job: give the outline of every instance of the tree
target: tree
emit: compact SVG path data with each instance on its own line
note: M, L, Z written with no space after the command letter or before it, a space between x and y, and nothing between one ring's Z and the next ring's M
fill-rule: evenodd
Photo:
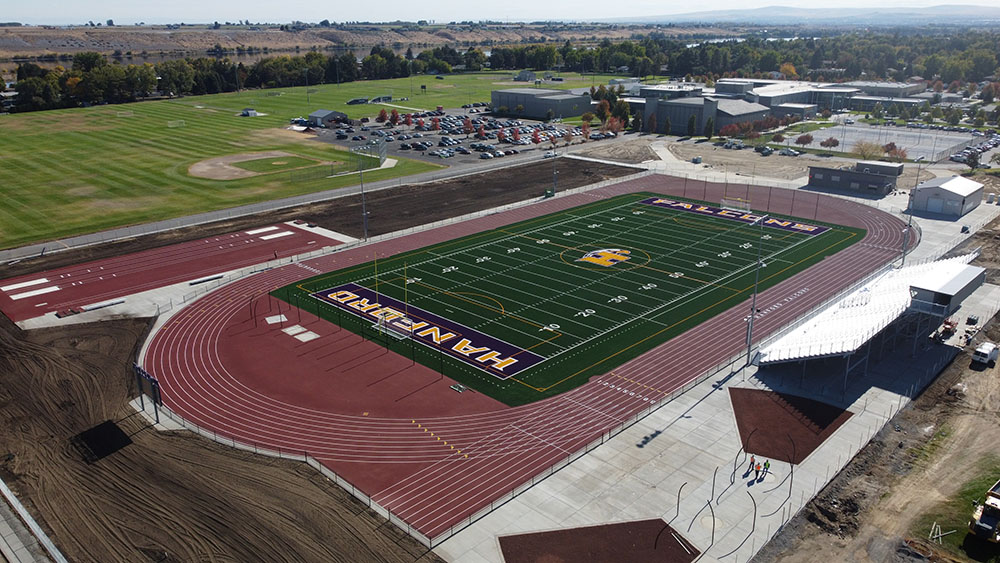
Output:
M531 139L532 143L537 144L541 143L542 141L539 130L535 129L532 134Z
M691 137L695 135L697 125L696 116L692 114L689 118L687 126L687 136Z
M584 121L581 127L582 139L585 141L589 139L591 128L590 122Z
M714 118L708 118L706 121L705 126L703 130L703 134L707 139L711 139L715 133L715 125Z
M794 79L798 77L798 74L794 65L790 62L786 62L780 65L779 72L789 79Z
M463 121L463 132L467 135L471 134L474 130L474 126L470 118L466 117Z
M840 143L837 138L831 136L825 140L821 141L820 144L822 147L830 149L837 147Z
M630 114L629 103L622 99L618 99L614 104L611 110L611 116L617 118L623 122L623 123L628 121Z
M512 137L515 141L519 141L520 139L520 131L517 127L512 130ZM587 126L586 122L584 125Z
M484 125L480 125L477 131L477 137L480 139L485 139L486 137L485 129Z
M592 113L590 112L586 112L582 114L581 119L583 123L589 123L593 121L595 117L596 116Z
M814 139L811 134L805 133L807 134L800 135L794 142L799 145L803 147L813 143Z
M388 119L388 113L385 108L382 108L376 118L376 122L382 123L386 122Z
M438 117L434 117L433 119L432 117L432 123L431 128L434 132L440 130L440 121Z
M603 123L607 120L610 115L610 103L606 100L601 100L598 104L595 112L599 120Z
M778 133L774 133L776 134L772 135L771 140L776 143L780 143L785 141L785 137L782 134Z
M389 120L392 125L398 125L399 121L400 121L400 117L397 109L393 108L390 114L390 116Z
M990 163L996 165L1000 168L1000 152L993 154L990 160Z
M666 135L670 135L672 133L671 128L672 125L669 116L667 116L664 121L663 130L662 128L662 133ZM654 121L654 125L655 127L655 123Z
M965 162L973 171L979 167L980 161L980 155L978 152L972 151L966 158ZM905 159L905 153L904 156Z
M567 146L572 143L573 138L573 134L570 130L566 130L563 136L563 139L566 146Z
M411 127L413 123L412 118L412 114L408 113L404 116L403 120L404 124L409 127L410 125Z
M961 120L961 111L954 107L948 114L946 118L947 123L953 126L958 125Z
M515 108L515 112L518 114L522 114L524 112L524 108L523 104L518 104Z
M858 141L851 150L863 160L872 160L878 158L884 153L882 145L874 142L862 141Z
M740 127L736 124L730 124L723 127L719 130L719 136L724 137L733 137L738 136L740 132Z
M907 158L907 153L906 149L896 147L893 145L892 149L885 152L890 161L895 162L904 162Z

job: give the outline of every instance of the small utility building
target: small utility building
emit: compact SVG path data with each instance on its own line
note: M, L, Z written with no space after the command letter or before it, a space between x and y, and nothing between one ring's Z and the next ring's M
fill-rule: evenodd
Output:
M347 115L341 112L330 110L325 110L321 109L310 113L308 119L309 125L317 127L326 127L333 123L345 123L349 121L349 119Z
M841 190L857 192L871 196L884 197L896 188L898 178L902 173L904 164L873 161L860 161L852 168L832 168L816 166L809 166L808 186L816 188Z
M921 212L949 216L957 219L979 206L983 198L984 185L960 176L933 178L917 186L912 197L912 207L915 212Z

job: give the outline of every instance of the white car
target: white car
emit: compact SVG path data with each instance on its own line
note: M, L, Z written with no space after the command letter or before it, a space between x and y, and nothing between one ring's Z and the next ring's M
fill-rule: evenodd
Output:
M543 158L547 158L556 157L557 155L555 151L547 151L547 152L543 154Z

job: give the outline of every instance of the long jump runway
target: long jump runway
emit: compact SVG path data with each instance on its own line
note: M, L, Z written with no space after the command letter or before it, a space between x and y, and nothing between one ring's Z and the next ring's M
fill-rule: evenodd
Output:
M170 245L108 259L90 262L0 281L0 310L15 323L54 312L91 305L138 293L258 264L274 258L291 256L344 242L312 231L305 227L290 222L225 234L195 241Z
M478 393L451 391L453 380L314 316L307 306L296 308L267 297L269 291L315 274L370 261L376 252L384 257L624 193L647 191L719 202L727 186L698 183L696 190L683 179L654 175L492 216L321 257L259 274L221 287L174 316L151 338L142 365L160 381L165 404L183 417L230 440L313 456L435 544L491 504L661 399L665 398L745 347L746 301L641 356L563 395L512 409ZM867 229L864 240L758 295L761 314L755 322L755 336L761 340L863 276L892 260L901 251L903 222L868 206L812 193L742 186L757 210L767 200L767 210ZM314 334L309 340L294 338L302 329Z

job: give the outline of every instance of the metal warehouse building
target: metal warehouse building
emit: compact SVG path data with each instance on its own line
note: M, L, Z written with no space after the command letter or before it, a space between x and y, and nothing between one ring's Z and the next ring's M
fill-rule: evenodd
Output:
M589 92L581 95L575 95L566 90L527 88L514 88L502 90L493 90L491 97L491 104L494 112L504 114L536 119L546 119L550 117L566 117L579 116L591 109L591 100ZM520 106L524 109L520 112L516 110Z
M924 182L917 186L912 197L912 209L916 212L922 212L949 216L957 219L979 206L983 197L984 185L960 176L952 176L932 179Z

